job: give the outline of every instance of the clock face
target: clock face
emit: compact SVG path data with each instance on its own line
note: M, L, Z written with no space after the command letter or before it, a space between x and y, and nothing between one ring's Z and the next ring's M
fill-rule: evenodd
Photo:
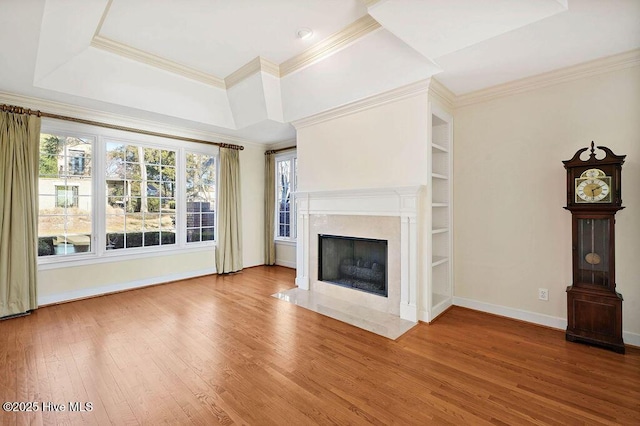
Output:
M604 180L596 178L578 179L576 190L576 202L601 202L603 201L608 202L610 198L610 187Z

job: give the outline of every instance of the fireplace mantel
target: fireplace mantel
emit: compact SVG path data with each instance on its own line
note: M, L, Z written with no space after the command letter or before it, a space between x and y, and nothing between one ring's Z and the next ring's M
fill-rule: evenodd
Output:
M297 191L296 196L298 211L297 260L297 274L296 283L300 289L310 290L310 275L318 272L309 270L310 266L309 256L311 239L310 230L310 217L334 216L357 216L361 218L383 216L400 218L399 250L400 274L399 273L400 288L399 307L394 307L399 314L400 318L415 322L418 320L418 279L417 252L418 230L416 222L418 212L419 198L422 186L401 187L326 191Z

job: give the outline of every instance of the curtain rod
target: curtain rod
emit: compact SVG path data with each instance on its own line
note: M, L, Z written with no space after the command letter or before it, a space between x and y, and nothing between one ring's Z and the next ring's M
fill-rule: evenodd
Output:
M294 146L290 147L282 148L278 149L270 150L265 151L265 155L275 154L276 153L289 150L293 150L297 149L297 146Z
M157 132L150 131L123 126L83 119L48 113L6 104L0 104L0 111L22 114L36 115L36 116L85 124L146 135L161 137L190 142L202 143L215 145L224 148L239 150L244 150L244 146L238 145L214 142Z

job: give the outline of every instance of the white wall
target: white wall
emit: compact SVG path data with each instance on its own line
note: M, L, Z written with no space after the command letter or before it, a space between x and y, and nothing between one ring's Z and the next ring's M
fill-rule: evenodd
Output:
M427 180L426 160L427 156L428 106L427 93L418 95L297 129L298 175L298 190L305 191L393 187L424 184Z
M628 156L623 168L622 199L626 208L616 215L616 257L617 289L623 296L623 329L638 345L640 341L640 262L636 259L640 251L640 89L640 67L636 66L456 109L454 126L454 161L455 297L488 308L495 304L512 313L520 310L524 319L531 313L538 319L546 316L550 325L566 326L566 287L571 284L571 214L562 207L566 205L566 173L561 161L571 158L578 149L588 146L592 142L609 147L617 154ZM538 301L539 287L549 289L549 301Z

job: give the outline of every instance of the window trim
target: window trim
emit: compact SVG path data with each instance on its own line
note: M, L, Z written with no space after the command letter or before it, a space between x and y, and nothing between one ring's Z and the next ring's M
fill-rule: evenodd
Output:
M186 151L216 156L216 174L219 174L219 147L193 142L181 141L155 136L143 135L120 130L103 128L80 123L64 122L43 118L41 128L41 133L73 137L92 138L92 206L91 251L62 255L38 256L37 261L39 270L44 270L113 262L146 258L157 256L165 256L172 252L176 254L203 251L217 246L217 240L186 244ZM167 149L176 151L176 244L110 250L106 250L106 169L106 146L109 141L159 149ZM215 210L217 214L218 186L218 176L216 176L216 203Z
M296 195L297 183L297 151L293 150L280 154L276 154L274 161L275 161L275 192L276 196L273 208L275 212L274 217L274 241L277 243L283 243L287 242L294 243L297 241L297 199ZM277 163L284 160L288 160L292 160L292 167L291 165L292 177L291 203L290 220L290 237L278 236L279 224L278 188L278 170Z

